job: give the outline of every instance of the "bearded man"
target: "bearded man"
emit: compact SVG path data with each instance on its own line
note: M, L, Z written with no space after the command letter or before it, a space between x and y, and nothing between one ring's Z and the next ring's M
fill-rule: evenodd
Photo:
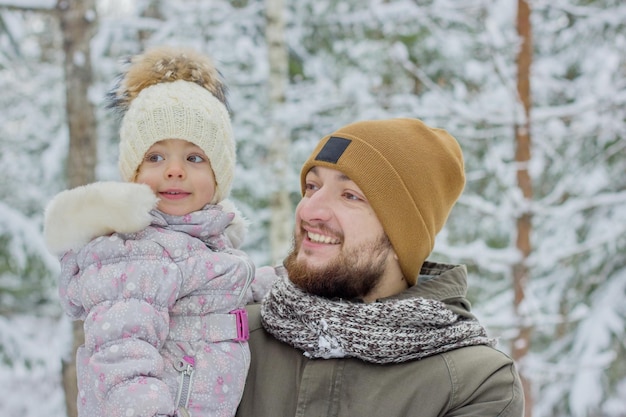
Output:
M458 142L444 130L433 128L414 118L356 122L323 138L301 169L302 198L295 212L294 246L281 267L257 269L259 279L275 278L275 284L261 304L249 305L251 365L237 417L401 416L437 417L482 416L523 416L524 404L520 379L512 359L495 348L495 342L470 312L465 266L428 262L437 234L444 225L465 184L463 157Z

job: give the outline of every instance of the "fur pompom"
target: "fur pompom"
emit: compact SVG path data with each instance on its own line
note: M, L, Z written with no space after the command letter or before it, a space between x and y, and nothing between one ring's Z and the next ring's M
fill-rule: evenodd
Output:
M195 83L209 91L229 109L227 101L227 89L219 72L212 61L206 56L199 53L192 49L160 46L148 50L144 53L133 57L129 59L126 71L119 75L113 88L107 95L108 107L116 109L121 113L125 113L131 103L143 89L161 83L182 80Z

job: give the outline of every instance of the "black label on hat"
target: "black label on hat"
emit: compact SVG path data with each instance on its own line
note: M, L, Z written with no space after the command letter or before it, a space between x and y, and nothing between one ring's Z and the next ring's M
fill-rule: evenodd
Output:
M316 157L315 160L327 162L336 164L348 146L351 142L351 140L339 137L333 137L335 136L329 138L329 139L320 151Z

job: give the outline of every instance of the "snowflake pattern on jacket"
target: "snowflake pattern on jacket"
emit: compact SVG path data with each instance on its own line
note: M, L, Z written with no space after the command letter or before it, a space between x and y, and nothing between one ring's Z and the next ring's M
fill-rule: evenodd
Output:
M179 390L185 377L181 370L180 364L192 363L194 372L185 380L191 387L186 409L194 416L233 416L241 397L251 355L246 342L221 340L223 328L210 319L217 314L228 314L252 299L250 284L254 275L254 266L245 253L233 248L225 231L234 216L217 206L207 206L202 210L183 216L169 216L153 209L151 225L136 233L116 233L95 238L80 249L67 251L61 259L62 271L59 284L59 292L64 310L74 319L84 320L85 343L77 352L79 416L88 417L144 417L177 415Z

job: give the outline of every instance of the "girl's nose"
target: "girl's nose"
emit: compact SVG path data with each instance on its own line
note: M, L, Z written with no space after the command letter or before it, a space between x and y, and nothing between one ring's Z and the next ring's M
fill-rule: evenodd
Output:
M168 165L165 171L165 173L167 178L179 178L181 179L185 177L185 171L181 163L176 161L171 161Z

